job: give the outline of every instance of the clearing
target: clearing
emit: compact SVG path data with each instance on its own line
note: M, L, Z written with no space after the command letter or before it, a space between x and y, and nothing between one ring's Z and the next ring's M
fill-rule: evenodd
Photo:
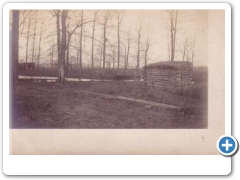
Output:
M34 82L30 80L20 80L15 91L15 103L12 109L12 120L10 126L12 128L26 128L67 129L71 128L76 129L139 129L162 129L207 128L207 97L199 96L195 97L186 95L179 95L172 93L146 87L143 82L102 81L96 82L67 82L61 85L55 83L45 82ZM109 97L99 96L93 93L99 93L106 95L127 97L160 103L181 107L181 110L152 105L148 105L143 103L128 101ZM86 93L83 91L92 92L92 93Z

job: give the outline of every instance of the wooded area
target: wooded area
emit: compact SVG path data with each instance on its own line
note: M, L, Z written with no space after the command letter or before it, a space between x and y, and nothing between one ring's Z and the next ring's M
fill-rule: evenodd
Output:
M32 68L36 70L42 67L50 67L59 69L58 78L58 82L63 84L66 74L67 76L70 68L78 69L78 74L80 79L83 68L100 69L140 69L148 64L152 62L159 62L161 58L153 57L157 50L157 44L159 44L159 40L155 39L157 32L153 33L152 24L148 24L151 20L144 17L151 13L147 11L141 11L146 15L139 15L138 11L119 10L40 10L14 10L12 16L11 24L14 36L19 38L20 45L18 50L13 48L13 51L19 51L19 56L12 57L19 63L31 64ZM196 53L196 39L193 35L194 31L188 34L182 31L181 24L185 24L183 20L188 12L176 10L158 11L159 19L163 18L164 26L159 28L167 32L167 36L164 37L168 43L166 48L161 50L165 55L164 61L188 61L195 65ZM126 23L131 14L137 21L133 23L135 28ZM17 73L17 64L14 71ZM188 29L187 25L184 29ZM22 52L25 48L25 53ZM17 18L19 22L16 22ZM21 33L16 32L17 30Z

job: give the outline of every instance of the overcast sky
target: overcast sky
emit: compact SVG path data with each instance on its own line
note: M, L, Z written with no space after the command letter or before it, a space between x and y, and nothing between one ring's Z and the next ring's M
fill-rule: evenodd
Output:
M149 35L152 44L149 51L148 59L148 63L152 63L162 61L169 61L168 46L170 42L170 32L167 28L169 27L169 16L166 10L122 10L120 11L110 11L111 17L108 24L107 33L107 54L111 55L112 53L111 49L116 45L117 39L117 21L116 17L117 13L123 13L123 19L121 27L121 66L123 66L124 46L126 43L127 32L130 31L132 39L132 43L130 51L130 57L129 64L132 68L136 66L136 56L137 32L141 21L142 23L141 48L144 49L147 35ZM208 64L207 54L208 50L208 10L180 10L178 13L178 19L176 41L176 61L181 61L183 55L182 51L184 43L187 37L189 45L195 38L195 49L194 66L207 66ZM28 50L28 62L31 62L32 55L34 23L36 22L35 53L37 57L39 42L39 35L41 24L43 32L41 46L41 58L40 63L50 63L49 50L56 42L56 17L53 17L50 11L42 10L37 11L35 10L30 12L29 16L26 18L25 23L20 26L20 41L19 45L20 61L25 63L28 23L31 18L30 38ZM93 23L88 21L92 21L95 10L84 10L84 21L89 23L84 24L84 47L83 62L84 66L90 66L91 62L91 39L87 36L91 36ZM98 14L95 36L96 40L103 41L103 28L102 24L105 11L101 9ZM67 22L71 31L81 19L81 10L75 11L69 11L69 18ZM77 49L73 47L79 47L79 35L73 35L71 41L70 58L72 62L76 61L77 53ZM101 44L96 41L95 54L96 63L97 65L100 55L100 50ZM26 10L23 16L23 11L20 11L20 23L27 12ZM140 66L142 67L144 63L143 58L143 52L141 52L141 59ZM56 63L57 59L56 48L55 48L54 60ZM106 61L110 61L112 56L107 56ZM77 28L76 33L80 33L80 28ZM189 59L190 57L190 49L189 51Z

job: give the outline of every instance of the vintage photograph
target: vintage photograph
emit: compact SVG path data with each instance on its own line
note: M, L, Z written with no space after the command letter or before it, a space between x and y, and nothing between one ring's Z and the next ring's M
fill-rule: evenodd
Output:
M9 26L10 40L11 95L10 100L10 129L17 129L208 129L208 44L209 40L208 31L208 16L209 10L178 10L174 9L156 10L113 10L109 9L101 10L72 9L66 10L9 10L10 22Z

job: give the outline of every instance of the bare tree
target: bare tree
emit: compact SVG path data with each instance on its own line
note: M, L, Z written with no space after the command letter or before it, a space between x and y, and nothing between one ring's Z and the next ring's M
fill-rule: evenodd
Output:
M69 54L70 42L69 40L69 45L67 46L66 55L66 74L68 78L69 66ZM67 27L67 33L68 31L67 35L67 39L69 39L69 29L70 19Z
M56 17L56 22L57 36L57 53L58 65L60 68L60 50L61 46L60 48L61 44L61 39L60 35L61 37L60 32L60 10L56 10L54 11L53 11Z
M132 40L130 30L129 30L127 34L127 41L126 54L125 69L128 69L129 55L130 54L131 42Z
M69 46L71 39L72 36L75 32L77 28L82 27L84 23L80 24L81 25L77 24L72 30L67 32L66 19L67 19L68 15L68 10L62 10L61 22L62 28L62 34L61 41L59 63L60 61L60 66L58 80L59 83L63 83L65 80L65 52ZM68 37L67 39L67 34L68 32Z
M126 44L123 44L122 42L122 44L124 48L124 69L126 69L126 63L127 59L126 61L127 57L127 49Z
M103 48L100 43L99 45L98 43L97 53L98 51L99 56L98 61L99 59L99 67L101 70L102 66L102 58L103 52Z
M194 59L195 53L195 38L191 41L190 41L186 38L184 43L182 51L183 55L182 61L183 60L184 62L186 58L186 61L190 61L192 64Z
M104 17L103 28L103 69L105 69L105 65L106 53L106 48L107 36L106 38L107 30L107 25L110 17L110 13L109 10L106 10Z
M168 43L168 61L171 61L171 57L170 46L169 41Z
M95 35L95 29L97 17L98 11L95 11L94 16L93 22L92 37L92 46L91 61L92 61L91 66L93 70L94 67L94 49Z
M188 40L186 37L183 47L183 51L182 49L183 54L182 61L186 60L185 59L186 53L187 50L188 52Z
M22 35L25 28L25 23L27 18L30 14L32 11L30 10L23 10L22 12L21 10L19 14L22 14L22 18L20 19L22 19L20 23L19 21L19 30L22 25L21 35Z
M79 51L80 50L76 49L76 53L77 61L77 67L79 67Z
M28 60L28 49L29 37L31 22L31 18L29 19L28 28L27 36L26 49L26 64Z
M140 67L140 55L141 47L140 49L141 44L141 40L142 26L142 21L141 19L139 26L139 28L137 32L138 33L137 46L137 64L136 68L139 69Z
M68 10L62 10L61 25L62 23L62 35L61 39L60 54L59 60L60 66L58 80L59 83L63 83L65 80L65 52L67 48L66 35L66 21L68 13Z
M50 52L50 56L51 60L50 58L51 64L52 68L53 67L53 63L54 49L54 45L55 47L54 41L54 37L52 34L51 47ZM58 49L57 48L57 50L58 50ZM58 52L57 53L58 55Z
M32 63L34 63L34 57L35 43L36 30L36 26L37 22L35 20L34 27L33 39L32 52Z
M187 48L187 61L189 61L189 50Z
M13 76L12 75L13 81L13 88L14 88L16 83L18 80L18 61L19 55L18 51L19 43L19 10L13 10L12 23L12 37L11 41L12 51L11 55L13 66L12 72Z
M148 55L149 49L152 44L151 43L151 37L150 39L149 34L147 34L146 42L144 52L144 63L145 61L144 65L146 66L147 65Z
M117 30L118 44L118 57L117 61L118 65L117 63L117 69L119 69L120 61L120 52L121 54L120 46L121 48L120 43L121 39L120 35L121 27L124 13L123 15L123 12L118 12L117 15Z
M56 17L56 30L57 34L56 32L57 38L57 55L58 67L60 67L60 57L61 41L61 31L60 24L61 20L60 22L61 14L61 10L54 10L52 11L48 11L51 13L52 17L52 18Z
M81 26L80 31L80 48L79 61L80 65L79 63L80 67L80 74L82 70L82 52L83 54L82 47L83 33L83 19L84 13L82 9L81 14L81 18L80 22Z
M40 61L41 53L41 46L42 32L42 22L41 24L40 31L39 44L38 54L37 59L37 68L39 68Z
M111 53L110 56L112 60L112 68L115 69L115 65L116 59L115 61L116 55L116 44L112 44L111 46L110 44L110 49Z
M54 48L54 42L53 37L51 42L49 42L49 48L50 46L49 51L50 51L49 54L49 60L51 64L51 67L53 67L53 62Z
M170 36L171 52L171 61L174 61L175 55L175 46L176 42L177 28L178 15L178 11L176 10L172 11L171 9L171 11L167 11L167 12L169 15L170 24L170 28L167 29L170 31Z
M192 43L191 52L192 58L191 56L192 60L192 66L193 64L195 53L195 37Z

